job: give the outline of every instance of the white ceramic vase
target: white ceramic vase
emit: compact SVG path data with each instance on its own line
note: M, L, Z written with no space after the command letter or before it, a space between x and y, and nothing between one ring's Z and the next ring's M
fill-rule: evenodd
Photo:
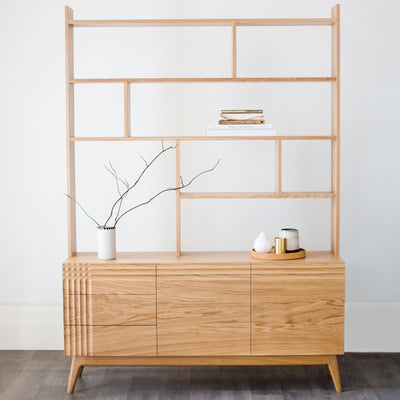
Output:
M98 255L98 259L109 260L116 258L116 228L108 228L98 227L97 237Z
M271 250L272 246L272 242L264 232L262 232L256 239L253 247L256 252L268 252Z
M291 228L284 228L280 230L280 237L286 239L286 251L290 252L299 250L299 234L297 229Z

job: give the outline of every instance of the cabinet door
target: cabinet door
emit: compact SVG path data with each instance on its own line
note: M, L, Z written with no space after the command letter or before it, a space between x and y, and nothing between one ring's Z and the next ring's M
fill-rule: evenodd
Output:
M168 266L157 266L157 310L158 356L224 355L250 355L250 265L236 265L232 266L216 265L190 265Z
M344 350L344 268L342 264L336 268L320 269L314 268L306 269L270 268L258 266L252 269L252 355L280 355L341 354Z

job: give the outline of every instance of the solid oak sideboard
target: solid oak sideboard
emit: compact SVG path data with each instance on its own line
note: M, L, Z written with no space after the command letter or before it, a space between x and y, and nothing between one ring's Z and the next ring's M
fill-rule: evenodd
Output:
M329 252L310 252L305 259L286 261L253 261L249 252L216 252L184 253L178 258L175 253L119 253L116 260L100 261L94 253L81 253L66 260L63 265L65 355L73 356L67 393L72 393L78 376L82 374L83 366L94 365L179 366L214 365L326 365L337 391L342 391L336 355L344 353L344 304L345 270L343 260Z

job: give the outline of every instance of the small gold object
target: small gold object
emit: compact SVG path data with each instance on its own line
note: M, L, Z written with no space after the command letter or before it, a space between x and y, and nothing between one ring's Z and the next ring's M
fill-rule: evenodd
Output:
M275 253L278 254L286 253L286 238L277 237L276 236L274 240L275 246Z

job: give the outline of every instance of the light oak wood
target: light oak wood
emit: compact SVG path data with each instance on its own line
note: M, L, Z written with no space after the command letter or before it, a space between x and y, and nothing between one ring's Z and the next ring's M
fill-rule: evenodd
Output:
M82 363L83 360L77 357L72 357L70 372L68 384L67 389L67 393L69 394L73 393L77 378L80 376L81 368L83 368Z
M76 84L83 83L126 83L124 82L133 83L183 83L216 82L332 82L337 79L333 76L328 77L202 77L172 78L88 78L70 79L70 83Z
M201 193L197 192L181 192L180 199L209 199L213 198L218 199L238 199L243 198L252 199L259 198L257 199L266 198L332 198L334 195L330 192L263 192L213 192L205 192Z
M234 22L232 24L232 78L236 78L237 76L237 38L236 40L237 34L237 24L238 23Z
M65 319L63 324L67 325L156 325L156 295L88 295L72 294L68 296L64 296L64 313ZM74 312L67 312L74 307Z
M228 272L224 266L216 265L186 265L166 266L162 265L158 266L157 289L157 298L158 352L159 356L178 355L250 355L250 264L231 266Z
M328 365L327 365L329 373L332 378L336 391L340 393L342 392L342 388L340 376L339 372L339 368L336 356L329 356L328 363Z
M334 23L331 28L332 42L331 52L332 74L337 79L332 83L331 94L331 134L336 136L336 140L331 143L331 189L336 195L331 202L331 250L337 255L339 255L340 225L340 5L338 4L332 8L332 19Z
M156 326L101 326L97 325L81 326L66 326L64 328L65 355L72 356L157 356L156 333Z
M156 325L156 295L91 295L92 314L91 321L93 325Z
M180 199L181 191L176 189L176 247L176 253L179 258L181 251L181 204ZM180 142L181 141L177 140L175 146L176 144L175 155L176 159L175 174L176 174L175 179L175 183L176 187L181 187L180 175L181 177L180 166Z
M250 366L277 365L327 365L331 360L331 356L327 355L311 356L304 356L189 356L191 357L179 356L175 357L171 356L157 357L114 357L110 356L106 357L76 357L78 365L91 366L182 366L237 366L246 365Z
M275 143L275 191L277 195L281 195L282 193L282 141L280 140L276 140Z
M98 294L105 295L156 294L156 287L155 264L143 265L132 263L118 263L117 269L114 264L109 264L108 260L104 263L98 263L97 255L91 259L92 263L64 263L63 268L63 281L64 295L75 294L91 295Z
M131 136L131 131L130 112L130 85L128 82L124 82L124 136L127 137Z
M78 274L79 270L79 264L83 264L100 271L106 270L108 276L113 276L113 269L121 274L132 273L131 280L136 272L140 279L147 274L147 266L152 272L156 263L158 270L171 265L185 264L188 269L195 268L197 264L202 265L213 265L217 264L221 272L224 271L228 274L235 271L235 266L245 264L251 264L253 269L263 268L267 265L271 270L275 268L282 269L290 268L297 269L302 269L307 268L311 270L318 269L322 267L336 269L340 266L340 268L344 268L344 262L339 256L335 256L331 251L307 251L307 255L304 259L284 261L284 263L268 262L252 259L250 251L240 252L231 251L227 252L182 252L180 257L176 257L176 252L118 252L115 260L108 260L100 261L97 257L97 253L91 252L79 252L74 256L68 258L64 263L64 280L70 280L72 277L77 282L82 276ZM132 293L132 290L137 290L135 285L121 286L117 285L117 290L108 291L106 283L103 288L109 292L104 294L155 294L155 286L152 285L146 286L145 293ZM72 293L76 293L79 289L73 287L71 281L68 285ZM91 294L103 294L94 292ZM143 283L137 286L142 287ZM153 275L150 271L148 275ZM153 292L149 291L153 288Z
M66 149L67 171L67 194L74 198L76 197L75 178L75 142L68 140L75 135L74 122L74 85L70 84L70 80L74 78L74 73L73 30L68 21L73 18L73 10L67 6L65 6L65 46L66 96ZM76 203L69 198L67 200L67 216L68 238L68 255L70 256L76 253Z
M253 248L252 253L252 258L254 259L265 260L269 261L270 260L275 260L279 261L288 260L300 259L306 257L306 252L305 250L300 248L298 251L294 252L281 253L277 254L275 252L275 247L273 247L270 252L256 252Z
M291 135L293 136L181 136L177 137L167 136L160 136L130 137L71 137L70 140L75 142L84 141L162 141L160 140L169 141L200 141L204 140L209 141L218 140L216 141L226 140L230 141L241 140L251 141L256 140L336 140L335 136L322 135L320 136L297 136Z
M280 18L240 19L152 19L130 20L74 20L72 18L68 21L70 25L82 27L95 27L99 26L106 27L122 26L123 27L136 26L147 27L151 26L156 27L185 26L231 26L234 22L239 26L316 26L331 25L334 21L330 18Z
M260 267L252 269L252 355L281 355L342 354L344 346L344 269L339 266L334 270L296 270L288 271L270 270L268 266Z
M332 18L291 19L143 20L99 21L73 20L72 9L65 8L66 56L67 144L67 192L75 197L75 141L142 141L167 140L176 142L176 185L180 184L180 143L185 140L275 140L275 192L225 193L176 193L176 253L118 253L116 261L100 261L95 253L76 253L75 203L68 201L69 256L63 267L65 354L73 356L68 391L72 392L77 378L82 372L84 365L267 365L322 364L327 366L337 391L341 391L340 378L335 354L343 353L344 297L344 262L339 258L340 90L340 30L339 5L332 9ZM165 137L131 137L130 104L130 83L217 82L330 82L332 87L332 122L331 135L319 135L252 137L209 137L205 136ZM269 261L251 259L251 252L231 252L181 253L180 200L194 198L331 198L331 252L307 252L306 258L297 260ZM73 72L73 26L200 26L229 26L232 31L232 77L152 78L95 78L75 79ZM237 26L263 26L268 25L332 25L332 71L329 77L237 77ZM124 83L124 137L74 137L74 83ZM330 140L332 147L331 192L282 192L282 144L283 140Z
M156 333L156 326L93 326L93 356L157 356Z

